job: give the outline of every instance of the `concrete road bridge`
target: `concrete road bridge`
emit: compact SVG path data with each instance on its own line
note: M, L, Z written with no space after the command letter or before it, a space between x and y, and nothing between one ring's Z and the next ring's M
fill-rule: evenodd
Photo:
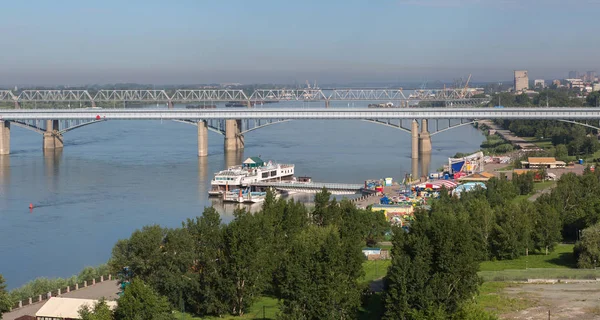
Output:
M244 135L249 132L272 125L294 120L360 120L397 129L411 135L413 159L418 159L420 154L431 153L431 136L462 126L475 123L479 119L536 119L555 120L573 123L600 130L600 126L590 124L590 120L600 120L600 108L571 108L565 107L523 108L503 108L470 107L466 108L364 108L360 109L348 108L243 108L234 110L230 109L41 109L0 109L0 155L10 154L10 125L20 126L43 135L43 150L63 149L63 135L72 130L103 121L132 120L172 120L191 125L197 126L198 156L203 157L208 155L208 130L213 131L224 136L224 147L227 151L244 149ZM433 126L435 122L435 130L430 131Z
M96 104L109 102L122 104L131 103L165 103L171 108L177 103L210 102L222 102L235 101L243 103L250 107L256 104L285 101L305 101L309 102L320 101L325 103L325 107L329 107L330 101L395 101L400 102L401 106L408 106L408 102L429 101L443 102L446 106L469 106L480 105L488 100L481 98L473 98L479 90L466 88L458 89L430 89L410 90L383 88L320 89L307 88L303 89L291 89L279 88L277 89L259 89L249 92L239 89L161 89L101 90L78 90L74 89L52 90L23 90L19 92L14 92L10 90L0 90L0 102L14 103L15 108L19 108L24 103L50 102L67 104L76 103L96 108Z

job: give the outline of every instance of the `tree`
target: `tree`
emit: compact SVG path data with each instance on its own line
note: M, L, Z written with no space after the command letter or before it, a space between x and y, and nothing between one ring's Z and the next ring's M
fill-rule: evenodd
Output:
M212 314L210 315L220 316L226 313L228 308L227 297L225 290L223 272L225 262L223 238L223 228L219 214L213 207L205 208L202 216L193 220L189 218L184 226L191 235L193 240L194 256L194 261L192 265L192 271L186 275L193 280L194 286L187 292L190 296L186 299L193 309L194 313L200 315Z
M566 161L568 157L568 151L567 147L563 144L560 144L556 146L554 155L555 157L556 158L563 161Z
M108 264L113 273L119 273L124 267L128 267L135 276L140 278L145 281L151 280L154 272L157 270L157 265L163 258L163 254L162 247L166 236L167 230L157 225L146 226L139 230L134 231L129 239L119 240L113 248L111 257Z
M532 172L528 172L523 174L519 174L513 173L513 177L512 181L518 191L519 195L526 195L531 193L534 189L534 173Z
M123 296L118 301L118 305L114 312L116 320L152 320L175 319L172 315L171 306L165 297L161 296L141 279L137 278L132 281L130 285L126 287Z
M443 318L444 314L454 314L459 310L462 303L471 298L477 291L479 280L477 275L479 254L477 250L472 229L467 215L460 213L455 215L433 209L430 211L418 210L408 233L398 229L394 230L392 257L392 263L385 279L386 290L385 297L385 319L410 319Z
M576 246L574 248L574 254L577 260L577 264L579 268L595 268L600 260L600 223L583 230L581 240L577 242Z
M5 281L2 275L0 273L0 319L2 318L2 314L11 310L13 304L6 289Z
M535 249L539 251L544 251L547 256L549 250L553 250L554 246L561 240L561 223L559 214L557 210L545 201L536 202L537 206L536 214L533 223L533 230L532 239L534 242Z
M264 241L264 232L260 227L260 216L253 215L243 210L236 210L234 220L225 227L224 233L225 277L224 289L226 296L231 297L229 301L229 312L235 315L242 316L249 307L263 291L268 284L267 279L271 278L268 247L269 243Z
M496 208L497 223L494 228L491 238L492 249L495 257L499 259L514 259L522 255L526 254L528 249L533 247L533 243L531 240L531 218L534 214L535 207L528 201L524 200L517 205L511 204Z
M310 226L291 240L290 248L278 273L279 282L279 296L282 300L282 319L354 319L360 303L360 288L357 283L357 278L353 271L349 271L346 265L344 257L346 249L335 226L324 227ZM362 254L358 246L352 249L358 254Z
M472 224L474 234L478 244L479 250L481 251L483 260L488 260L491 256L491 250L490 243L491 236L496 224L496 218L495 211L490 206L488 202L485 198L477 198L467 203L467 209L470 216L470 220Z
M102 299L95 303L93 307L91 308L86 305L82 306L78 311L79 315L82 320L114 320L114 314L104 299Z
M587 96L586 101L588 106L596 107L600 106L600 92L598 91L596 91L591 93Z

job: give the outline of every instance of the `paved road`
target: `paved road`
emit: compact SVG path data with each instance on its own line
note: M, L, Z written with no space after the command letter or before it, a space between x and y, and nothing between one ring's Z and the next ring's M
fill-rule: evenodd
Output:
M92 286L68 293L62 294L61 297L93 299L98 299L104 297L109 300L115 300L118 296L117 294L119 290L117 283L114 279L110 281L105 281ZM3 320L13 320L21 316L26 315L36 316L35 314L43 305L46 301L42 301L5 314L0 318Z

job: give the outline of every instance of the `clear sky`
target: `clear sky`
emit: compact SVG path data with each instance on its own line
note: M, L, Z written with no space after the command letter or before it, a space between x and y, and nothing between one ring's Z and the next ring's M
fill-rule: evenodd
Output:
M511 80L513 69L529 69L530 78L566 77L568 70L584 71L600 69L600 0L306 0L302 1L264 0L114 0L92 1L70 0L3 1L1 24L0 85L25 84L77 84L131 82L163 84L223 82L303 82L307 79L321 83L346 83L368 81L419 81L450 80L472 74L475 81Z

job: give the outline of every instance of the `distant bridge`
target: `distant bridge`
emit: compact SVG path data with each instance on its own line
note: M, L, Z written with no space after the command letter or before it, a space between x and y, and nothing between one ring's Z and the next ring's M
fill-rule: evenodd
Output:
M461 106L478 105L488 100L472 97L480 91L473 89L441 89L411 90L406 94L402 88L392 89L307 89L258 89L250 93L237 89L196 89L158 90L152 89L110 90L24 90L16 93L9 90L0 90L0 102L13 102L17 108L22 103L50 102L71 103L87 103L91 106L96 106L96 103L104 102L123 103L129 102L150 103L166 103L171 107L176 103L239 101L248 105L272 102L287 101L324 101L327 107L331 101L441 101L453 106Z
M255 187L264 187L262 188L270 187L282 191L308 193L316 193L325 188L330 192L334 194L354 194L361 193L365 185L357 184L327 183L313 182L306 183L295 182L259 182L250 184Z

